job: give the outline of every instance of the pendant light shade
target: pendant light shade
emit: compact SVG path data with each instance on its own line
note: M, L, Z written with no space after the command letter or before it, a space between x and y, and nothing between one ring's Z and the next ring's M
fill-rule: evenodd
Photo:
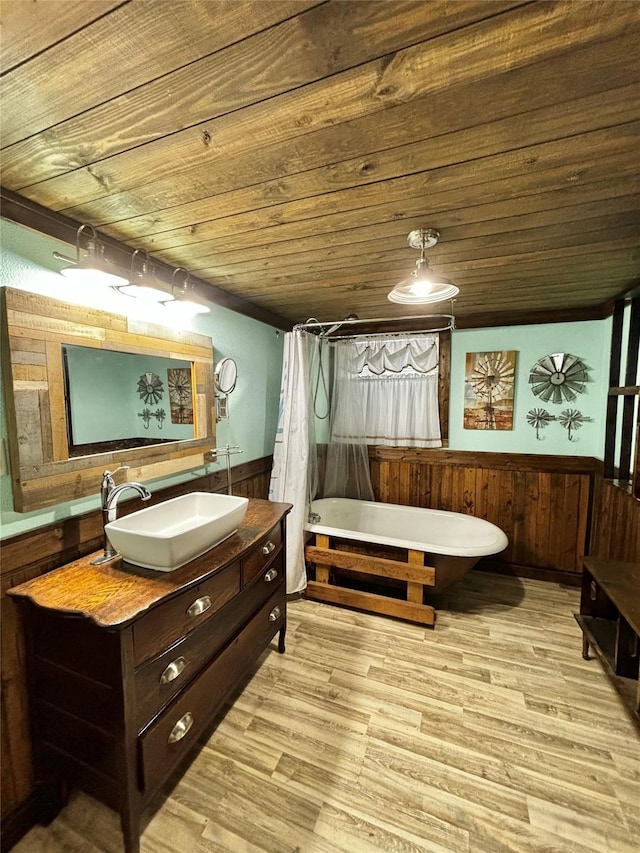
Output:
M169 283L159 279L146 251L142 249L136 249L131 256L130 270L126 270L109 261L105 254L105 246L97 237L96 231L92 226L84 224L78 228L76 236L76 259L70 258L55 251L54 258L67 262L67 266L60 271L62 275L78 280L87 285L102 284L111 287L120 294L151 304L155 303L165 307L172 314L179 318L208 313L212 310L207 305L189 298L189 292L194 289L188 271L181 267L174 269Z
M459 293L459 288L449 280L435 273L430 269L429 262L425 255L425 250L436 244L439 238L439 232L434 229L417 229L408 234L408 244L413 248L422 250L420 257L416 262L416 268L408 278L398 283L388 295L390 301L403 304L429 304L452 299Z
M150 265L148 254L143 250L138 249L133 252L131 260L131 268L130 283L115 288L122 294L134 298L140 299L150 303L167 302L173 301L174 297L161 287L156 277L154 267Z
M210 313L210 308L206 305L192 300L187 297L189 286L189 275L186 269L179 267L172 272L171 294L166 300L161 301L174 315L187 317L192 315ZM183 273L182 282L176 285L176 274Z
M56 252L53 253L55 258L67 262L68 266L59 271L64 276L88 285L121 286L128 284L129 280L117 267L105 257L104 244L97 239L96 231L92 226L84 224L78 228L76 236L76 260ZM81 244L85 229L89 234L83 249Z

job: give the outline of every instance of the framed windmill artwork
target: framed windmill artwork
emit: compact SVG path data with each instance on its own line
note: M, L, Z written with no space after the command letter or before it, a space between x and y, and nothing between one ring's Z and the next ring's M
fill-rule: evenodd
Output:
M191 373L189 369L183 368L168 368L167 373L167 381L169 392L169 396L171 419L171 423L176 424L193 424L193 399Z
M465 429L484 430L513 430L514 391L516 356L516 351L505 351L466 353L465 369L465 391L463 425Z

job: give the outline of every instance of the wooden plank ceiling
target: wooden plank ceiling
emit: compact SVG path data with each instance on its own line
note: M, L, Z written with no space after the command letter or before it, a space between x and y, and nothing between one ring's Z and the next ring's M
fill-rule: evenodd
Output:
M215 285L295 324L312 316L325 321L355 313L364 318L418 313L387 301L388 291L412 271L418 253L407 246L408 231L427 226L441 231L441 241L427 253L433 269L461 287L454 309L460 326L558 317L604 316L612 299L638 285L639 253L640 2L527 2L523 0L329 0L127 0L58 0L54 3L2 0L2 187L155 257L171 267L186 267L197 281ZM447 302L423 312L451 309Z

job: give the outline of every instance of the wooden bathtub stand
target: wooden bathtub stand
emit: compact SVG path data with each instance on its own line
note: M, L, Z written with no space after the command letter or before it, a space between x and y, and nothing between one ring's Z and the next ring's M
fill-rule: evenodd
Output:
M433 627L435 623L435 608L423 603L425 587L433 587L435 583L435 569L424 564L425 552L408 549L406 561L353 552L332 547L329 535L315 534L315 544L308 544L305 548L305 556L307 563L315 564L315 580L307 581L306 598L342 605L365 611L389 616ZM331 568L341 569L369 576L371 580L378 578L406 582L406 600L338 585L331 581Z

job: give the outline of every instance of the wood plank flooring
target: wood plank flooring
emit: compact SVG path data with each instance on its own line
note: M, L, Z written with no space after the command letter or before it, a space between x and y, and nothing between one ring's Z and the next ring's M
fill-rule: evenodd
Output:
M640 737L597 660L582 661L580 632L572 614L578 609L578 590L541 582L473 572L440 599L435 630L303 599L290 604L286 655L269 650L195 760L147 822L141 840L142 853L267 853L542 853L638 853L640 832ZM50 827L36 827L13 849L19 853L122 851L117 815L77 791Z

